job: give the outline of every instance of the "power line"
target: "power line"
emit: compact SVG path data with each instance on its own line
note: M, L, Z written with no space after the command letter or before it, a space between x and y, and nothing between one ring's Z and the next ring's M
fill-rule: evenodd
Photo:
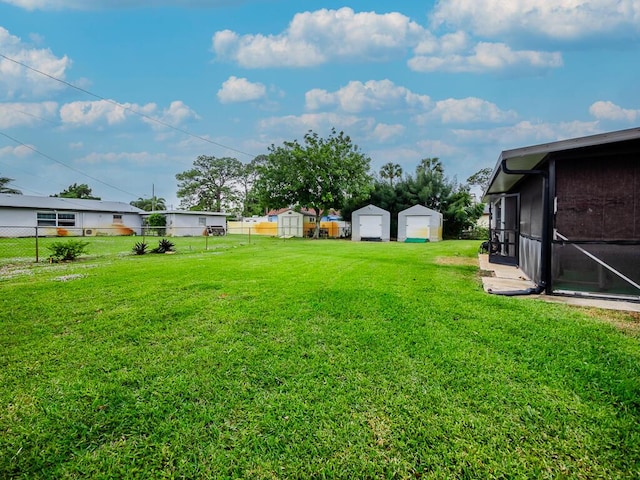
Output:
M136 110L132 108L94 93L64 80L37 69L17 60L0 53L0 57L60 83L98 99L109 103L153 122L213 145L244 155L253 159L256 156L214 141L202 136L192 133L187 130L180 128Z
M38 150L34 147L23 142L1 131L0 130L0 135L1 135L18 144L24 147L29 149L47 159L57 163L61 165L85 176L106 186L114 189L131 196L136 197L140 197L137 195L105 182L82 171L50 156Z

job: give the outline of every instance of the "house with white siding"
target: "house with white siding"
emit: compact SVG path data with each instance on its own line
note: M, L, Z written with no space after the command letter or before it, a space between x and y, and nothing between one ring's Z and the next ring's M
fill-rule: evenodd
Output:
M84 236L107 235L140 235L143 220L141 215L144 211L127 203L96 200L54 197L48 197L8 194L0 194L0 236L5 237L40 236Z

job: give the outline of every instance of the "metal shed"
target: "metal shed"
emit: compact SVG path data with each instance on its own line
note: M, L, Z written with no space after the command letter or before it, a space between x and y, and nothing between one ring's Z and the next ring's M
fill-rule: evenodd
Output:
M442 214L423 205L415 205L398 213L398 236L397 240L400 242L411 241L442 241L442 236L443 218Z
M368 205L352 213L352 241L390 241L390 212L373 205Z
M640 127L501 152L483 200L490 204L490 262L516 264L539 286L537 290L552 294L579 295L640 301Z

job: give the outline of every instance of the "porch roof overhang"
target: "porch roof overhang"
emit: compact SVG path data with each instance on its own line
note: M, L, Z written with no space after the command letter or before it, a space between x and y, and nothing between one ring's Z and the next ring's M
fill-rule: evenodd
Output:
M595 149L601 146L607 147L613 144L631 141L635 143L640 142L640 127L624 130L565 140L503 151L500 155L491 177L489 185L483 196L483 201L488 202L491 195L510 192L523 178L526 174L508 174L503 171L503 163L508 161L508 168L512 170L531 170L540 168L546 161L550 155L570 156L570 152L576 150L585 151Z

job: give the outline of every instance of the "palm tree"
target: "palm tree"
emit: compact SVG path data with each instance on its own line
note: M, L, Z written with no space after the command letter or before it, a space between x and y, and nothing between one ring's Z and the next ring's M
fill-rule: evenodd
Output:
M156 197L154 196L150 198L145 198L139 197L138 200L132 201L131 200L130 205L134 206L141 209L145 211L161 211L166 209L165 203L166 203L165 199L161 197Z
M436 173L440 175L444 175L444 168L441 162L437 156L432 158L426 158L422 159L418 167L418 170L423 170L425 173L428 172Z
M13 179L6 177L0 177L0 193L13 194L21 194L23 193L19 190L9 187L5 186L13 181Z
M395 164L391 162L384 164L381 168L380 172L380 176L389 180L390 186L393 187L393 179L401 177L403 172L402 168L399 164Z

